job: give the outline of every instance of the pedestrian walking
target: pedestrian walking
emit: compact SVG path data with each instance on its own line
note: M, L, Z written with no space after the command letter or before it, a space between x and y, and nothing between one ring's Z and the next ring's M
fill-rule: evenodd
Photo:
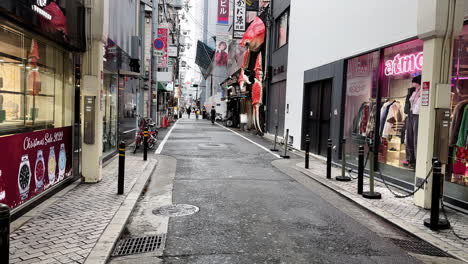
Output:
M200 112L200 111L197 107L195 110L196 119L198 120Z
M207 118L206 115L207 115L205 106L203 106L202 109L202 119L206 119Z
M191 108L189 106L187 109L188 119L190 119L191 112Z
M216 111L214 106L213 105L210 113L210 116L212 124L214 124L216 116Z

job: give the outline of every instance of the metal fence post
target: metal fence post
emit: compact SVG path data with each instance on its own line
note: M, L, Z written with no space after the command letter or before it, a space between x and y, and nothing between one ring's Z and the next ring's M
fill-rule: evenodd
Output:
M443 229L448 229L450 226L449 222L445 219L440 219L439 215L440 211L440 204L442 180L441 173L441 162L437 158L433 158L432 163L433 161L433 173L432 186L431 205L430 218L424 220L424 225L435 231Z
M337 176L334 178L338 181L351 181L351 178L347 176L346 175L346 139L343 138L342 141L342 172L340 176Z
M146 161L147 161L148 144L148 136L149 132L148 131L148 127L145 127L144 130L144 139L143 137L144 143L143 141L144 145L144 153L143 160Z
M124 184L125 164L125 143L123 140L119 145L119 158L118 177L118 194L123 194L124 192Z
M9 263L9 247L10 227L10 207L5 204L0 204L0 263Z
M364 146L360 145L359 147L358 158L358 183L357 192L358 194L362 194L363 192L363 187L364 169Z
M291 157L287 155L288 144L289 130L290 129L286 129L285 143L284 154L284 155L280 156L283 158L288 159Z
M276 152L279 151L276 147L277 143L278 127L278 125L276 125L275 128L275 132L274 143L274 147L271 149L269 150L274 151Z
M326 177L327 179L331 179L331 173L332 155L332 140L330 139L328 139L327 152L327 170Z
M309 169L309 154L310 142L310 138L309 134L306 134L305 141L305 168L308 169Z
M370 191L368 192L363 192L363 197L369 199L381 199L381 194L377 192L374 191L374 173L375 175L374 166L374 157L373 146L370 146L369 149L369 160L370 164L369 179L369 185Z

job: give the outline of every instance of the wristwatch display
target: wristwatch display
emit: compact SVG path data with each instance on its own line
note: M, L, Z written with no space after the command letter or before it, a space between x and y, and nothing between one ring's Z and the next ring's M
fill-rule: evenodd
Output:
M66 166L66 158L65 145L62 143L60 147L59 158L59 165L58 163L59 171L59 175L58 179L59 181L63 180L65 174Z
M56 160L54 148L55 147L51 146L49 151L48 164L48 173L49 185L53 185L55 183L56 179Z
M21 162L19 167L18 182L19 191L21 200L24 200L28 198L31 179L31 175L30 164L29 160L28 155L23 155L21 159Z
M44 185L45 165L43 154L43 152L42 150L38 150L37 155L35 166L35 174L36 192L37 192L42 189L42 188Z

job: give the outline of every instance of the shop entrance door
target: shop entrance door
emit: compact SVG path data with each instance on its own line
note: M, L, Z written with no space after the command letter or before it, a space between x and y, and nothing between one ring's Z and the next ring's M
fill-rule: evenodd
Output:
M303 142L305 142L305 135L309 134L311 140L310 143L310 151L319 155L325 155L327 151L327 143L330 132L331 108L332 79L325 80L314 82L306 85L305 90L304 112L305 120L303 138Z

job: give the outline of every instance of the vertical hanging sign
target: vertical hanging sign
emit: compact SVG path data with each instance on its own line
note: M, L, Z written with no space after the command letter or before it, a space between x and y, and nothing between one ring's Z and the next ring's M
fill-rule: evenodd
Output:
M166 28L158 28L158 32L157 37L154 41L154 43L153 43L157 57L157 67L160 68L166 68L168 65L168 29Z
M218 0L218 16L217 23L220 24L227 25L229 22L229 0Z
M430 82L423 82L422 90L421 95L421 105L424 106L428 106L429 104L430 86Z
M243 36L244 31L245 33L246 21L246 5L245 0L234 0L234 8L233 23L234 27L233 34L233 38L237 39L241 39Z

